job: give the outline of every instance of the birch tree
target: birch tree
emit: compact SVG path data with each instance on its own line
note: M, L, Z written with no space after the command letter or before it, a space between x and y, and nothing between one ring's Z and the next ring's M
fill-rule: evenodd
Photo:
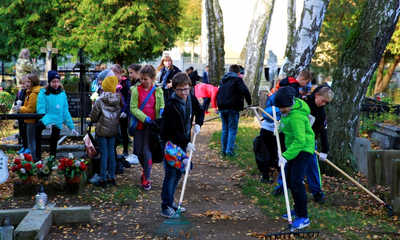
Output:
M296 1L294 0L288 0L287 7L287 42L285 50L285 56L288 56L289 54L290 48L292 44L296 31Z
M258 92L261 75L264 68L264 63L265 51L266 43L270 26L271 18L273 11L275 0L258 0L254 8L253 18L251 23L249 32L244 49L242 50L240 58L244 62L245 72L244 81L250 92L254 103L258 103Z
M330 0L304 0L304 6L302 12L300 23L286 56L284 62L281 67L281 71L280 74L285 74L289 76L296 76L302 69L309 68L314 53L317 46L318 39L322 24L325 14L327 8Z
M219 0L205 0L206 21L208 36L208 55L209 75L209 79L211 84L217 85L221 79L225 71L225 60L224 41L223 18L222 11L219 4Z
M355 137L356 126L358 121L361 102L364 97L371 78L377 68L386 47L392 36L397 24L400 12L400 4L398 0L368 0L365 5L359 19L346 43L344 50L338 64L338 68L334 71L332 89L336 96L328 109L329 127L329 135L335 137L330 137L330 147L329 158L345 171L350 172L356 170L356 166L352 150Z

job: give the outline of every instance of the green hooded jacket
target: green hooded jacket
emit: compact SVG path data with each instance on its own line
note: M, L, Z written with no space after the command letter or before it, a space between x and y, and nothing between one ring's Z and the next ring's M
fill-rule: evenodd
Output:
M314 142L315 136L313 131L309 122L308 116L310 113L310 109L307 104L303 100L295 98L294 100L295 102L291 110L287 116L282 116L280 128L285 135L285 141L286 151L282 155L285 159L290 160L294 159L298 154L302 151L312 154L314 153L314 148L315 144Z

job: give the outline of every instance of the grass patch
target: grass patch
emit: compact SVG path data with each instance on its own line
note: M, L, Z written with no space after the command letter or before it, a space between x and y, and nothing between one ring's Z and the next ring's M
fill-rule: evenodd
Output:
M330 233L330 236L340 235L348 239L373 238L373 236L380 236L375 239L392 239L400 237L398 218L387 219L387 211L375 201L360 197L363 192L355 187L351 182L347 182L339 187L342 189L338 192L326 190L326 203L322 205L312 201L313 198L308 191L308 208L311 224L311 229ZM253 150L253 139L259 134L260 128L253 124L253 119L248 117L241 117L236 141L237 147L236 152L240 156L236 158L228 158L228 161L240 167L246 173L242 180L242 189L244 194L251 199L253 203L260 207L265 214L273 219L279 218L286 211L284 195L276 197L272 193L276 184L264 184L259 182L261 175L258 171ZM221 146L220 138L221 136L221 131L213 133L209 144L210 148L220 152ZM323 178L323 181L333 181L328 184L335 184L334 178L329 177ZM293 200L289 191L289 200L293 208Z
M133 185L126 184L123 184L119 185L115 186L117 187L113 187L107 186L109 187L105 189L99 188L95 190L88 192L83 195L82 194L82 199L89 202L95 202L93 201L100 202L98 201L105 202L110 202L122 204L126 201L133 201L137 199L140 191L138 187Z

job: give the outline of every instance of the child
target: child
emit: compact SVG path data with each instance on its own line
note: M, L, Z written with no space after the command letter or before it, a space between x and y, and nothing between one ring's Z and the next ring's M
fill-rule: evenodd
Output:
M59 138L63 123L71 130L71 135L75 135L78 136L78 133L75 129L68 107L67 97L65 92L60 83L60 75L55 71L51 69L48 73L48 84L40 90L37 100L36 112L40 114L46 114L42 119L40 119L36 127L36 134L35 138L36 146L36 161L41 160L41 134L44 129L48 129L51 135L50 144L50 156L56 157L57 147L57 142Z
M123 106L121 108L121 113L119 122L120 126L120 136L122 137L123 151L123 156L128 158L128 146L129 142L128 129L128 122L129 106L130 102L131 94L130 90L131 84L130 80L126 77L126 70L122 68L119 64L113 64L110 68L118 79L117 92L121 94L121 98Z
M327 131L327 120L325 111L324 106L328 103L332 101L334 94L331 89L328 85L321 85L314 90L312 94L305 99L305 101L310 108L313 121L312 128L315 135L315 139L320 135L322 150L320 154L319 159L323 161L326 160L327 154L329 150L328 136ZM322 204L325 203L324 192L322 191L321 176L317 159L317 155L314 153L311 158L309 162L308 166L306 170L307 180L310 191L314 197L315 202ZM315 150L318 144L315 141Z
M151 65L145 65L140 71L140 84L131 88L132 96L130 106L131 113L139 120L136 129L134 137L134 150L143 169L141 179L141 187L146 190L151 190L151 181L150 181L152 166L152 154L150 150L150 123L157 118L161 117L164 107L163 92L161 88L157 88L153 89L156 76L156 69ZM140 109L146 99L145 106L141 109ZM147 98L149 93L151 93L151 97Z
M216 98L219 88L213 85L209 84L197 84L195 87L195 96L198 98L202 98L203 100L203 108L206 116L207 115L211 113L207 111L211 102L212 108L214 108L214 112L218 111L217 110L217 103Z
M38 95L40 91L40 82L39 77L35 74L31 74L26 77L25 85L27 89L26 96L24 104L20 109L20 113L35 113L36 111L37 101ZM34 159L36 158L36 154L35 150L36 148L35 143L36 129L37 119L25 119L24 121L26 125L27 139L28 139L29 149L31 149L32 157Z
M168 124L161 133L162 143L162 149L164 149L167 141L170 141L178 146L185 151L195 150L194 146L191 142L191 129L194 116L195 118L195 123L194 130L198 135L200 132L200 126L202 126L204 118L204 112L197 99L194 95L190 94L191 81L186 73L177 73L172 80L172 88L174 91L166 103L165 110L163 115L165 123ZM173 167L164 159L163 163L165 172L161 195L162 200L161 209L162 209L161 216L168 218L174 215L176 210L178 209L178 205L174 203L174 195L179 181L182 175L181 171ZM185 208L181 208L181 212L185 212Z
M26 76L22 76L24 77L21 77L20 84L21 88L17 93L14 102L15 107L14 108L17 113L21 112L20 111L21 106L25 105L24 104L26 93L26 86L25 84L26 80ZM23 119L18 119L18 124L19 132L22 142L22 147L18 153L18 154L23 153L25 153L30 154L31 152L29 148L28 147L28 142L27 138L26 125Z
M304 69L298 74L297 78L289 77L287 77L279 81L279 82L275 87L275 89L271 89L271 91L269 95L270 96L275 92L281 87L286 86L290 86L294 88L296 92L296 97L300 97L301 94L300 93L299 87L301 87L302 88L307 86L310 81L311 83L312 77L311 71Z
M116 185L115 176L116 161L115 156L115 139L118 132L118 124L121 106L120 105L121 99L120 94L116 93L116 87L118 83L118 78L114 75L112 71L109 71L102 83L103 92L98 100L94 103L92 111L90 116L93 123L96 123L96 134L101 157L100 160L100 181L96 184L102 188L106 188L108 182L114 186ZM108 175L107 172L107 165L108 167Z
M140 64L131 64L128 68L129 77L131 81L131 86L135 86L136 84L140 83L140 71L142 67Z
M295 98L296 92L292 87L281 87L276 93L275 100L275 104L280 110L282 117L280 128L285 136L285 142L286 150L279 159L279 166L286 164L286 177L288 186L291 190L294 201L294 210L291 214L297 218L293 221L293 227L297 229L301 229L310 225L307 210L307 195L303 181L308 163L314 151L314 140L315 136L310 124L308 117L310 113L310 109L306 103L301 99ZM284 214L282 217L287 219L287 214Z

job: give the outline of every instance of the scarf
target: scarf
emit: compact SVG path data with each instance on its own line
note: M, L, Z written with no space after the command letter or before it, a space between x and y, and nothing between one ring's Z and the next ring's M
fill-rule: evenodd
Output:
M61 86L60 86L56 89L52 88L49 84L48 88L50 92L50 93L54 94L58 94L62 92L63 90Z
M164 76L163 75L162 84L163 89L167 89L167 78L171 71L172 71L172 67L169 69L168 69L165 67L164 69L166 72Z

